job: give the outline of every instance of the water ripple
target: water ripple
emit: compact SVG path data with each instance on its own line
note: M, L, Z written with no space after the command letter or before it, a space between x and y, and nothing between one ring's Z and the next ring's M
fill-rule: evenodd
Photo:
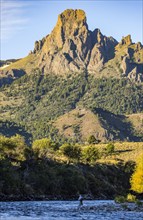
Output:
M84 206L80 208L78 206L78 201L40 201L36 202L30 201L26 201L28 202L0 202L0 219L3 220L56 220L54 219L63 220L93 220L97 219L112 220L110 219L119 220L134 220L139 219L137 220L142 220L142 208L138 208L133 204L128 204L126 208L125 208L120 205L114 203L114 201L84 201Z

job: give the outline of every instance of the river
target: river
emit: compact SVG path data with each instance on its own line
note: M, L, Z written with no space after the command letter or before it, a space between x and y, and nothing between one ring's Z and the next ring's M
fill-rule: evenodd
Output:
M33 202L35 201L17 202L0 202L0 219L3 220L87 220L85 219L92 220L125 220L143 220L143 212L142 208L137 208L135 204L128 204L123 206L119 204L117 204L113 201L109 200L89 201L85 200L83 206L79 208L78 205L78 201L39 201Z

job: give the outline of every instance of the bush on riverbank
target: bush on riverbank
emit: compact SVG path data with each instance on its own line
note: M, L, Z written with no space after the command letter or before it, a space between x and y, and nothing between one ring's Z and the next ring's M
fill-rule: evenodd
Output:
M139 200L138 200L136 196L130 193L128 194L126 195L128 196L116 196L114 200L116 203L122 203L120 204L125 203L136 203L138 206L143 205L143 203Z

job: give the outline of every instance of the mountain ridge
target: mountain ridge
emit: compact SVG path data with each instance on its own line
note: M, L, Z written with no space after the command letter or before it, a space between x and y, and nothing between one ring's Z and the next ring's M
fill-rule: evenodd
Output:
M34 69L38 69L44 74L50 74L64 75L80 73L86 70L88 74L92 74L96 77L110 77L110 76L119 78L124 77L128 78L133 81L139 82L143 82L143 45L139 42L136 44L132 42L130 35L122 38L121 42L117 42L113 37L107 37L101 33L100 29L95 29L94 31L90 31L87 24L85 12L82 10L76 10L68 9L61 13L58 17L56 25L53 29L52 32L45 37L41 40L35 42L34 48L28 56L13 64L0 71L0 76L4 83L4 78L10 78L14 79L16 70L19 74L18 78L22 76L20 72L30 74L36 70ZM11 72L13 72L13 77Z

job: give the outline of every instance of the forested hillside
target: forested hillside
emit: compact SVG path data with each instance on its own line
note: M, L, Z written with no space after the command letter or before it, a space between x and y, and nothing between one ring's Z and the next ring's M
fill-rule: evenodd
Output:
M35 139L47 136L55 139L64 138L64 135L59 133L54 123L54 122L58 117L63 115L74 109L88 109L98 117L98 121L100 121L102 127L112 131L114 126L115 132L112 132L112 139L126 139L127 137L132 140L136 140L135 136L141 136L141 131L135 132L135 128L133 127L131 122L127 122L126 117L118 117L121 115L137 113L141 113L143 108L143 85L141 84L132 83L126 79L121 79L107 78L97 79L93 76L89 76L85 73L74 75L76 76L61 77L49 74L44 76L38 71L30 75L26 75L17 80L10 85L1 88L1 120L4 121L6 120L17 123L18 126L22 126L28 133L32 134L33 138ZM124 137L114 134L116 131L121 132L121 130L125 130L124 125L126 129ZM76 141L80 141L80 137L76 137ZM112 124L110 121L116 118ZM119 122L123 124L118 127ZM137 133L134 137L133 133ZM57 138L57 131L59 136ZM142 125L142 120L140 122Z

